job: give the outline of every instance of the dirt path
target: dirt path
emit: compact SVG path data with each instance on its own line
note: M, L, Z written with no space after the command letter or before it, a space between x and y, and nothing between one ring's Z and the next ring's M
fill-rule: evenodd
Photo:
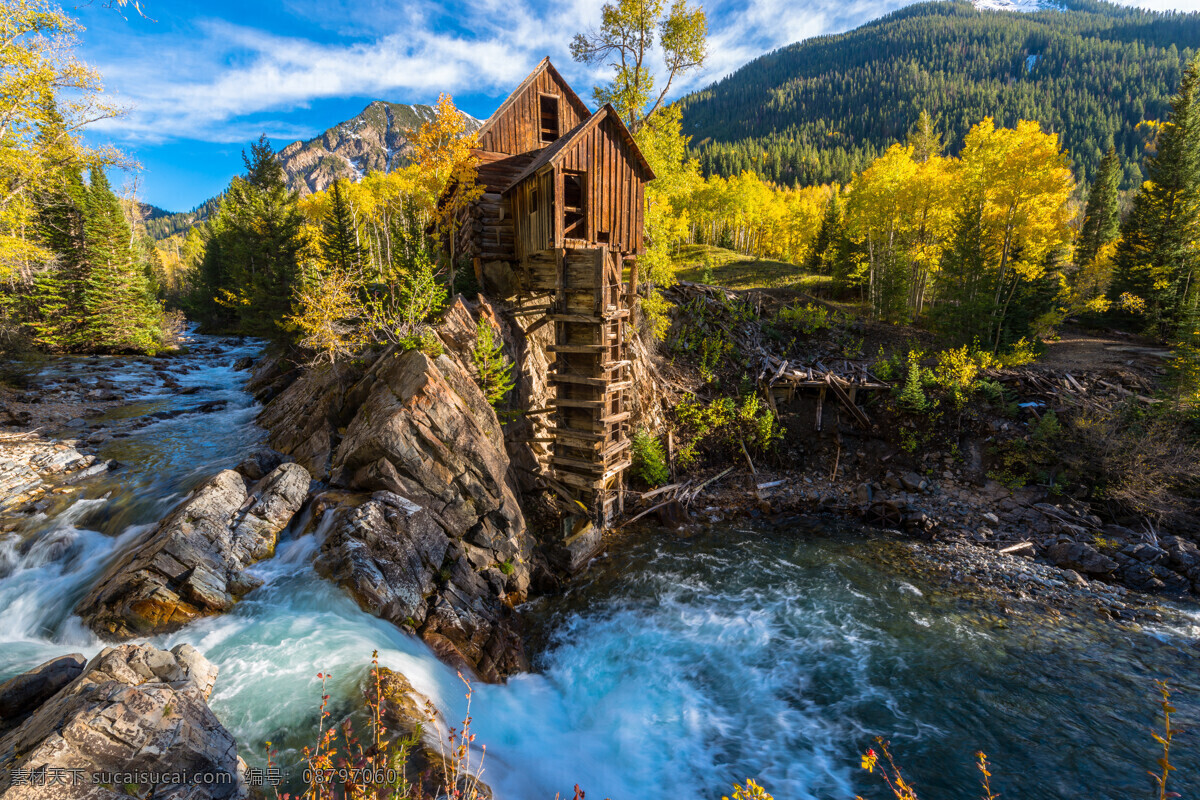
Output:
M1059 371L1109 371L1124 374L1130 373L1152 380L1160 373L1170 353L1164 346L1142 338L1129 335L1112 335L1098 336L1076 330L1064 329L1059 340L1047 342L1047 352L1031 367Z

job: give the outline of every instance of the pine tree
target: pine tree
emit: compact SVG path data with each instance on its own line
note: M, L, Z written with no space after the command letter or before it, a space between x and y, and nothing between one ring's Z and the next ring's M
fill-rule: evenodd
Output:
M329 206L321 225L320 246L323 261L328 268L351 274L359 273L366 255L365 249L359 243L356 229L350 208L341 189L342 181L334 181L329 193Z
M291 313L294 290L299 280L299 258L303 243L301 235L302 218L297 207L297 194L287 188L286 176L265 134L243 156L246 172L232 181L217 211L205 225L206 248L200 267L200 278L195 305L207 311L203 320L210 328L238 330L243 333L272 338L284 338L284 321Z
M90 173L84 208L84 248L88 269L82 295L86 350L153 352L160 345L162 310L155 298L145 264L138 261L134 237L120 205L102 169L93 168Z
M1090 190L1083 224L1076 252L1076 267L1083 270L1094 261L1101 247L1116 239L1119 232L1118 194L1122 171L1120 159L1114 147L1110 145Z
M937 121L931 116L927 110L922 110L916 122L908 133L907 144L913 148L913 160L923 163L944 153L945 145L942 134L937 128Z
M951 338L966 343L988 336L991 319L994 312L992 270L988 267L992 258L986 249L983 231L983 200L979 197L968 197L956 219L952 244L943 259L939 295L940 303L934 316L938 327Z
M82 316L83 294L87 265L84 243L84 208L87 190L79 167L64 169L59 186L44 202L38 216L38 236L53 256L48 266L35 277L31 297L31 307L25 315L40 345L55 350L73 350L80 344L85 325Z
M1196 280L1200 275L1200 106L1200 59L1200 55L1187 66L1172 105L1173 113L1158 133L1157 154L1146 160L1147 179L1135 197L1132 210L1122 229L1122 237L1117 249L1110 299L1119 302L1134 297L1144 302L1151 326L1161 335L1169 336L1192 321L1196 312L1197 296Z
M838 193L834 192L829 199L820 227L808 255L805 265L806 272L820 274L831 274L831 251L837 243L837 238L841 234L842 218Z

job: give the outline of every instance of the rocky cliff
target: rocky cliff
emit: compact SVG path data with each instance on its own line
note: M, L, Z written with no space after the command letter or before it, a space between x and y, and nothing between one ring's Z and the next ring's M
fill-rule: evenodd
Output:
M495 320L495 312L486 302L468 303L460 298L453 303L438 331L446 347L438 356L390 348L366 360L366 366L314 368L289 377L260 371L253 384L262 396L272 395L260 418L273 447L306 467L315 477L350 493L330 502L317 567L322 574L346 588L365 610L419 633L444 660L493 681L526 667L512 606L524 601L529 588L534 544L521 509L500 420L476 384L468 354L480 313Z
M305 194L324 190L334 181L341 178L359 179L371 171L386 172L409 163L410 139L414 130L434 117L435 109L427 105L409 105L374 101L358 115L327 130L319 136L304 142L294 142L281 150L279 156L291 187ZM481 122L465 115L469 130L477 130Z

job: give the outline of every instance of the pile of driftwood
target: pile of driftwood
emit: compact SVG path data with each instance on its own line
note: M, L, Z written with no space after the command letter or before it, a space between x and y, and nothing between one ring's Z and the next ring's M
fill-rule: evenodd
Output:
M1114 406L1132 399L1146 405L1156 404L1162 401L1144 394L1150 386L1139 379L1131 388L1118 382L1115 378L1106 379L1098 375L1081 374L1077 377L1069 372L1053 372L1040 369L1019 369L1017 370L989 371L988 376L1013 390L1023 400L1037 401L1050 410L1058 412L1070 409L1088 409L1105 413ZM1036 416L1041 417L1037 406L1024 405Z
M758 380L773 411L778 415L777 403L782 400L791 401L799 390L816 390L818 395L815 425L817 431L822 430L824 402L828 391L850 413L856 424L865 429L871 429L871 420L857 403L857 393L861 390L885 390L891 388L890 384L871 373L866 362L843 360L828 367L820 361L805 366L764 353L762 367Z
M653 505L627 520L620 527L624 527L653 512L667 510L666 516L671 517L686 518L686 510L701 492L710 485L732 472L734 467L729 468L699 483L692 479L663 486L641 494L640 499L641 503L657 500Z

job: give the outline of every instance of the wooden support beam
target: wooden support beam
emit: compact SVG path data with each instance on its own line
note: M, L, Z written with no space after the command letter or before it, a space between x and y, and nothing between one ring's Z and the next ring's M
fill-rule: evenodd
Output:
M548 314L537 319L528 327L524 329L524 333L528 336L543 326L549 323L551 320Z
M855 420L860 426L866 429L870 429L871 425L870 420L866 415L850 398L842 387L837 379L831 374L827 374L827 383L834 393L835 397L848 409Z
M556 373L548 376L551 382L576 384L605 389L609 386L610 382L602 378L595 378L567 373Z

